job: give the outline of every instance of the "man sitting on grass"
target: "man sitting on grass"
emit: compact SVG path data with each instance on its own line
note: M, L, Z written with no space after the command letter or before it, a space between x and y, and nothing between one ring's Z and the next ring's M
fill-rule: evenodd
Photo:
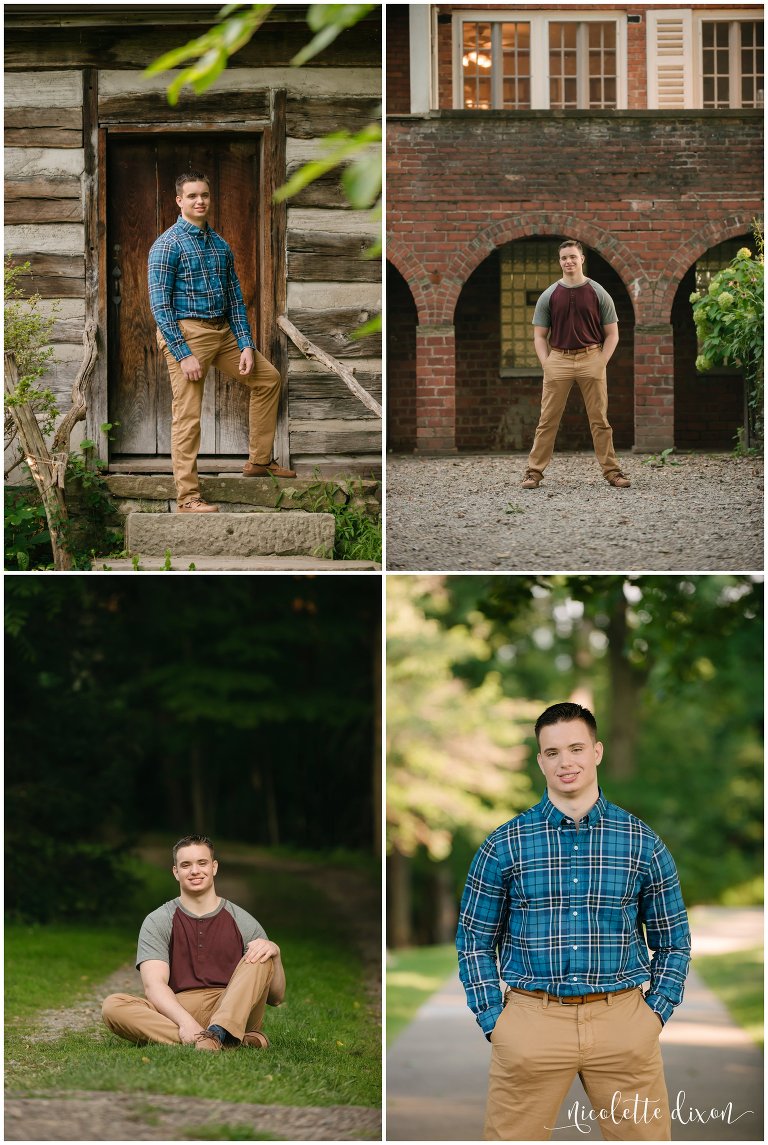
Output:
M261 1028L266 1003L275 1007L283 1001L286 985L280 950L250 914L216 894L214 880L218 868L211 839L201 835L188 835L173 846L173 874L180 887L180 895L146 916L140 931L136 964L141 974L145 998L116 993L104 999L102 1017L111 1031L133 1043L190 1044L197 1050L214 1051L241 1045L259 1049L270 1045Z

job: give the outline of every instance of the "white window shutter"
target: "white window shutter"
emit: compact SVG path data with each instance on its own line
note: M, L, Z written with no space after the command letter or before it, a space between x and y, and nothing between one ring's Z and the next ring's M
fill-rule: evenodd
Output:
M648 9L647 14L648 109L680 109L693 107L693 53L692 18L691 10Z

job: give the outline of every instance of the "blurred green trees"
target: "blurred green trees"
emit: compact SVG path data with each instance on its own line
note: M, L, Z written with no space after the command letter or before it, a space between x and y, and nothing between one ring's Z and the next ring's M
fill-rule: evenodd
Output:
M536 762L533 722L547 704L573 698L593 708L606 749L600 780L607 797L646 820L673 850L687 902L755 902L761 894L762 838L763 585L750 576L473 576L389 578L389 633L399 613L411 615L410 648L391 639L389 652L388 737L399 745L388 763L400 787L407 787L415 754L407 748L415 727L418 740L443 734L444 771L433 768L433 786L446 789L460 779L460 800L441 790L442 808L450 806L454 819L440 828L452 838L452 851L441 850L451 871L453 902L466 874L468 854L489 829L538 800L544 783ZM493 743L493 751L477 750L473 766L454 769L452 745L462 709L475 710L490 682L497 709L478 709L478 729ZM418 656L423 645L431 650L419 660L423 676L410 701L398 695L397 680L407 656ZM491 769L502 780L479 809L467 800L473 771L484 775ZM511 721L499 718L505 696L525 723L510 743ZM390 804L390 853L401 837L404 821L395 802ZM452 696L450 718L427 703L437 686ZM422 939L425 930L417 895L409 939ZM418 888L426 858L417 848L411 870ZM448 927L427 934L429 942L444 938ZM416 802L421 778L416 770L411 777ZM441 732L417 730L436 719ZM434 824L434 801L421 803Z

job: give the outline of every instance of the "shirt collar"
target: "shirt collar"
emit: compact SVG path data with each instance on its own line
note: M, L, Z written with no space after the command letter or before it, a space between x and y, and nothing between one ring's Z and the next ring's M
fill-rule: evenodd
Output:
M559 826L570 821L568 816L553 805L545 789L544 796L536 807L543 818L554 826ZM588 813L581 821L589 825L594 825L605 815L608 805L601 788L598 788L599 794L597 800Z
M178 228L188 234L200 235L205 236L209 228L207 222L205 223L203 228L199 228L195 224L188 221L181 215L179 215L176 224Z

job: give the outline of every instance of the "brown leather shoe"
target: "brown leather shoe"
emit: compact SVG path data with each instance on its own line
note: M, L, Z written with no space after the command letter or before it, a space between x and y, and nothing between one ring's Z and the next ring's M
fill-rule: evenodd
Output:
M606 479L610 485L620 488L626 488L632 486L630 481L621 471L608 476Z
M216 1052L221 1051L222 1047L220 1040L216 1035L208 1030L203 1030L195 1036L195 1049L199 1050Z
M267 1036L260 1031L251 1031L245 1033L241 1042L241 1046L257 1049L268 1049L270 1044Z
M297 476L296 472L290 469L279 466L277 462L273 459L269 463L265 464L252 463L249 461L245 464L242 471L244 475L249 477L262 476L272 476L276 478L294 478Z
M528 470L522 484L522 488L527 489L534 489L538 487L542 480L542 474L532 470Z
M181 513L204 513L219 512L218 505L213 505L206 502L201 498L195 498L179 506L177 511Z

